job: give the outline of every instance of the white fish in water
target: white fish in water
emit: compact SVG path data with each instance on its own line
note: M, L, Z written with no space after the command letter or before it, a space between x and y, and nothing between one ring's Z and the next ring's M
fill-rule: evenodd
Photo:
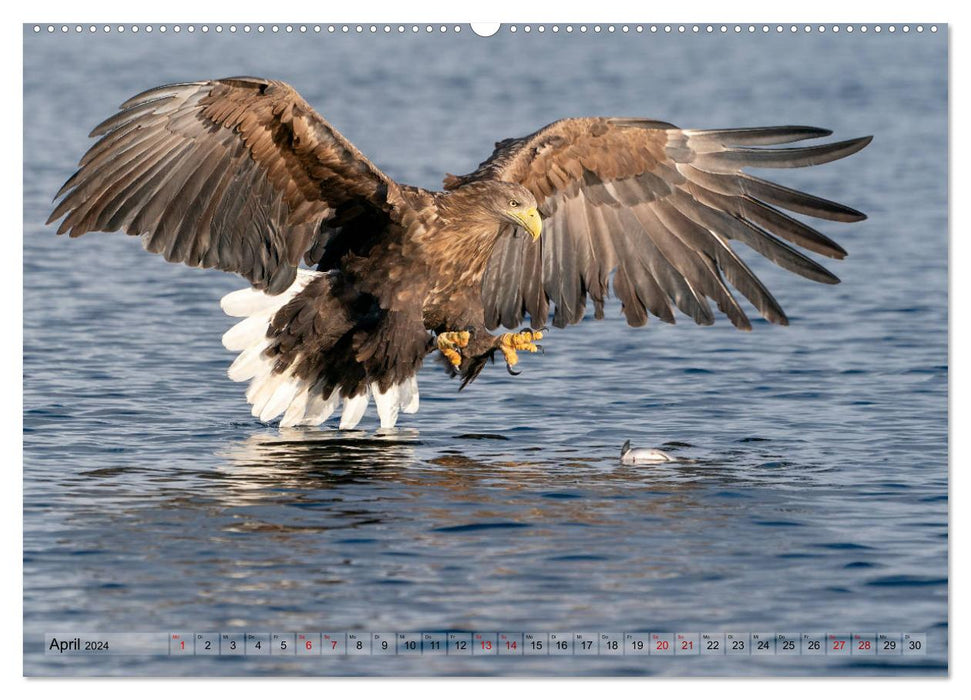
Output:
M631 448L630 439L623 444L621 452L621 464L636 464L657 463L672 462L676 460L666 453L660 450L651 448Z

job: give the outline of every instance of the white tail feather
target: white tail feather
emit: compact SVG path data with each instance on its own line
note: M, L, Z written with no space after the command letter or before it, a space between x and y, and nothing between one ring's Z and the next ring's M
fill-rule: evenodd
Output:
M304 419L301 421L301 425L318 425L329 418L335 411L340 400L339 390L335 389L330 396L326 399L320 394L315 395L309 399Z
M369 391L365 389L365 393L361 394L345 399L340 422L339 429L344 430L350 430L356 427L365 413L368 403L368 398Z
M251 287L233 292L224 296L220 302L221 308L227 315L237 317L248 317L265 312L278 310L292 299L311 281L323 273L306 270L298 270L295 280L287 290L277 295L270 295Z
M277 374L271 373L261 380L261 377L256 377L252 383L247 393L247 398L252 404L252 415L257 418L260 418L264 409L279 387L286 382L289 378L286 374Z
M377 411L379 416L381 428L393 428L397 421L400 405L400 398L399 385L392 385L387 392L381 393L377 382L372 382L370 386L374 399Z
M230 328L222 337L222 343L226 349L233 351L243 351L265 338L269 323L276 310L262 312L247 318Z
M263 312L276 306L278 298L264 293L253 288L249 288L236 291L226 295L220 301L221 308L227 315L235 317L245 317Z
M249 380L259 374L266 363L266 359L262 357L262 353L268 346L268 341L264 340L263 342L248 348L239 355L229 368L228 375L231 380L238 382Z
M417 375L412 375L403 382L400 386L401 398L400 403L402 412L408 414L416 413L419 409L419 395L417 379Z
M304 418L309 396L309 393L305 385L303 390L298 393L287 408L280 423L280 427L291 427L299 424Z
M289 407L296 397L306 386L306 382L297 379L289 375L286 380L279 386L264 406L259 416L261 421L268 422L287 411Z
M251 380L245 396L252 405L252 415L267 423L282 414L280 427L300 425L315 426L328 419L341 403L340 387L335 388L329 397L313 392L308 381L292 375L299 357L283 372L274 372L276 359L263 355L271 342L266 336L268 327L274 316L315 278L325 273L300 270L294 283L284 292L275 296L250 288L230 293L221 299L221 307L228 315L244 318L223 335L223 343L226 348L240 353L228 370L229 379L240 382ZM365 414L370 396L373 392L382 429L394 427L400 412L413 413L418 410L419 402L417 378L413 375L381 394L376 383L371 383L364 393L344 400L339 427L343 430L355 429Z

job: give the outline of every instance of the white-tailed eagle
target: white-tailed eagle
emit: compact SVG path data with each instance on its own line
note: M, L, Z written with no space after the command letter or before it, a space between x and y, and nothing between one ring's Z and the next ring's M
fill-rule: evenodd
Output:
M853 154L868 144L870 137L817 145L778 148L774 146L830 135L827 130L800 125L699 131L641 118L576 118L559 120L526 137L498 142L494 153L471 175L445 177L445 191L430 191L392 181L284 83L251 77L160 86L133 97L90 134L99 138L54 199L61 198L47 223L63 218L57 233L79 236L90 231L124 231L169 261L239 273L253 285L221 300L225 312L244 319L223 336L225 347L240 353L228 372L235 381L251 381L247 395L254 417L287 425L318 425L341 407L340 428L355 428L373 396L383 428L395 425L399 413L418 410L417 372L429 353L440 353L449 371L467 385L499 350L511 371L519 351L535 351L551 312L554 327L580 322L589 296L599 319L612 284L630 326L644 325L650 314L673 324L675 307L701 325L714 322L711 300L738 329L751 327L731 288L741 293L767 321L787 324L782 308L731 246L738 240L785 269L821 283L837 283L838 279L794 245L830 258L844 258L844 248L782 210L834 221L858 221L866 217L854 209L754 177L743 168L789 168L821 164ZM492 335L496 327L518 328L528 316L530 329Z

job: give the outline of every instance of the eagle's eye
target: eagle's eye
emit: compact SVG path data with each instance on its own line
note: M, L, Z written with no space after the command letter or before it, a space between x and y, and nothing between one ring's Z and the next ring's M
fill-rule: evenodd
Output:
M509 201L509 206L513 208L517 208L521 205L520 204L517 200L513 199Z

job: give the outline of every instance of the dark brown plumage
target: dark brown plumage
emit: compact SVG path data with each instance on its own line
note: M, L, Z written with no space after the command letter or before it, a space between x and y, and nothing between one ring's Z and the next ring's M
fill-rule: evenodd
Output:
M168 260L240 273L254 286L224 298L224 310L245 319L224 336L225 346L242 352L229 373L236 380L252 379L248 396L255 415L266 421L283 414L282 425L320 423L343 401L341 428L355 427L372 394L383 426L394 425L399 411L417 411L416 374L427 354L440 349L451 372L470 382L499 349L511 366L518 350L534 351L538 333L490 335L497 326L543 328L552 309L554 326L580 322L589 295L600 319L611 284L630 325L643 325L650 315L674 323L674 306L702 325L715 321L709 299L740 329L751 325L728 285L736 288L769 322L788 323L781 307L729 244L739 240L780 266L821 283L839 280L791 244L834 259L846 255L842 247L780 209L834 221L857 221L866 217L854 209L745 174L744 167L801 167L837 160L864 148L869 138L805 147L773 146L828 135L829 131L801 126L685 131L663 122L624 118L561 119L525 138L499 141L492 156L470 175L445 177L445 192L431 192L391 181L284 83L250 77L162 86L136 96L91 133L99 138L61 190L49 223L63 217L58 234L122 230ZM302 261L319 272L297 271Z

